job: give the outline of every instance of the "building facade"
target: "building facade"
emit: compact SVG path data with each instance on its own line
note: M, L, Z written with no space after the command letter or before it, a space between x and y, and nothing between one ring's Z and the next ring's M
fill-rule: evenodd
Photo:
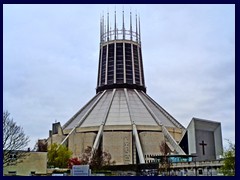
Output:
M187 128L188 136L188 140L189 154L195 154L197 155L196 160L199 161L208 161L220 159L223 154L222 136L221 127L221 123L219 122L196 118L192 118L192 119Z

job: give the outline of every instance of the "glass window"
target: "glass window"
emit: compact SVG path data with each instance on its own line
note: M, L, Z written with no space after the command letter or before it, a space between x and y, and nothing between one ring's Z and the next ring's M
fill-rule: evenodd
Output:
M138 50L136 45L133 45L133 51L134 59L134 63L135 77L135 83L138 85L140 85L140 81L139 70L139 63L138 54Z
M123 43L116 43L116 83L121 84L124 82L123 73L124 75L123 70Z
M139 52L140 56L141 70L142 80L143 86L145 83L144 76L143 67L142 54L141 48L139 48L139 50L140 54Z
M126 70L126 82L130 84L134 83L133 82L133 76L132 67L133 69L132 64L132 51L131 44L129 43L125 43L125 60L126 64L125 62Z
M106 65L106 46L103 47L102 62L101 77L101 85L104 85L105 83L105 79Z
M114 82L114 42L113 44L109 44L108 49L108 75L107 84L113 84Z

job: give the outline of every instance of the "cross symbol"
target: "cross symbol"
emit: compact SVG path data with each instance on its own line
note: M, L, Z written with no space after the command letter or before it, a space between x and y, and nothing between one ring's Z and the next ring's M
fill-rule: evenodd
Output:
M203 139L202 141L203 142L198 144L202 146L202 151L204 156L205 154L205 150L204 146L208 145L205 143L204 143Z

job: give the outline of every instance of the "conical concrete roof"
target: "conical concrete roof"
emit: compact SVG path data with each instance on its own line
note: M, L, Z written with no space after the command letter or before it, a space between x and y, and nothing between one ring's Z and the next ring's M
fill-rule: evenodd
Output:
M108 125L129 125L133 124L138 125L162 125L168 127L185 129L181 124L144 92L131 89L110 89L104 91L97 94L79 111L67 122L63 126L63 130L68 130L74 127L81 127L100 126L101 124Z

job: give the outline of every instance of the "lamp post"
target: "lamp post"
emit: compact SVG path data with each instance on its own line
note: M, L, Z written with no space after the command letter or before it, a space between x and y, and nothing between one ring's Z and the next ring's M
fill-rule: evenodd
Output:
M191 154L194 159L195 169L195 176L197 176L197 171L196 160L197 156L196 153L193 153Z
M196 161L196 157L194 157L195 167L195 174L197 177L197 170Z

